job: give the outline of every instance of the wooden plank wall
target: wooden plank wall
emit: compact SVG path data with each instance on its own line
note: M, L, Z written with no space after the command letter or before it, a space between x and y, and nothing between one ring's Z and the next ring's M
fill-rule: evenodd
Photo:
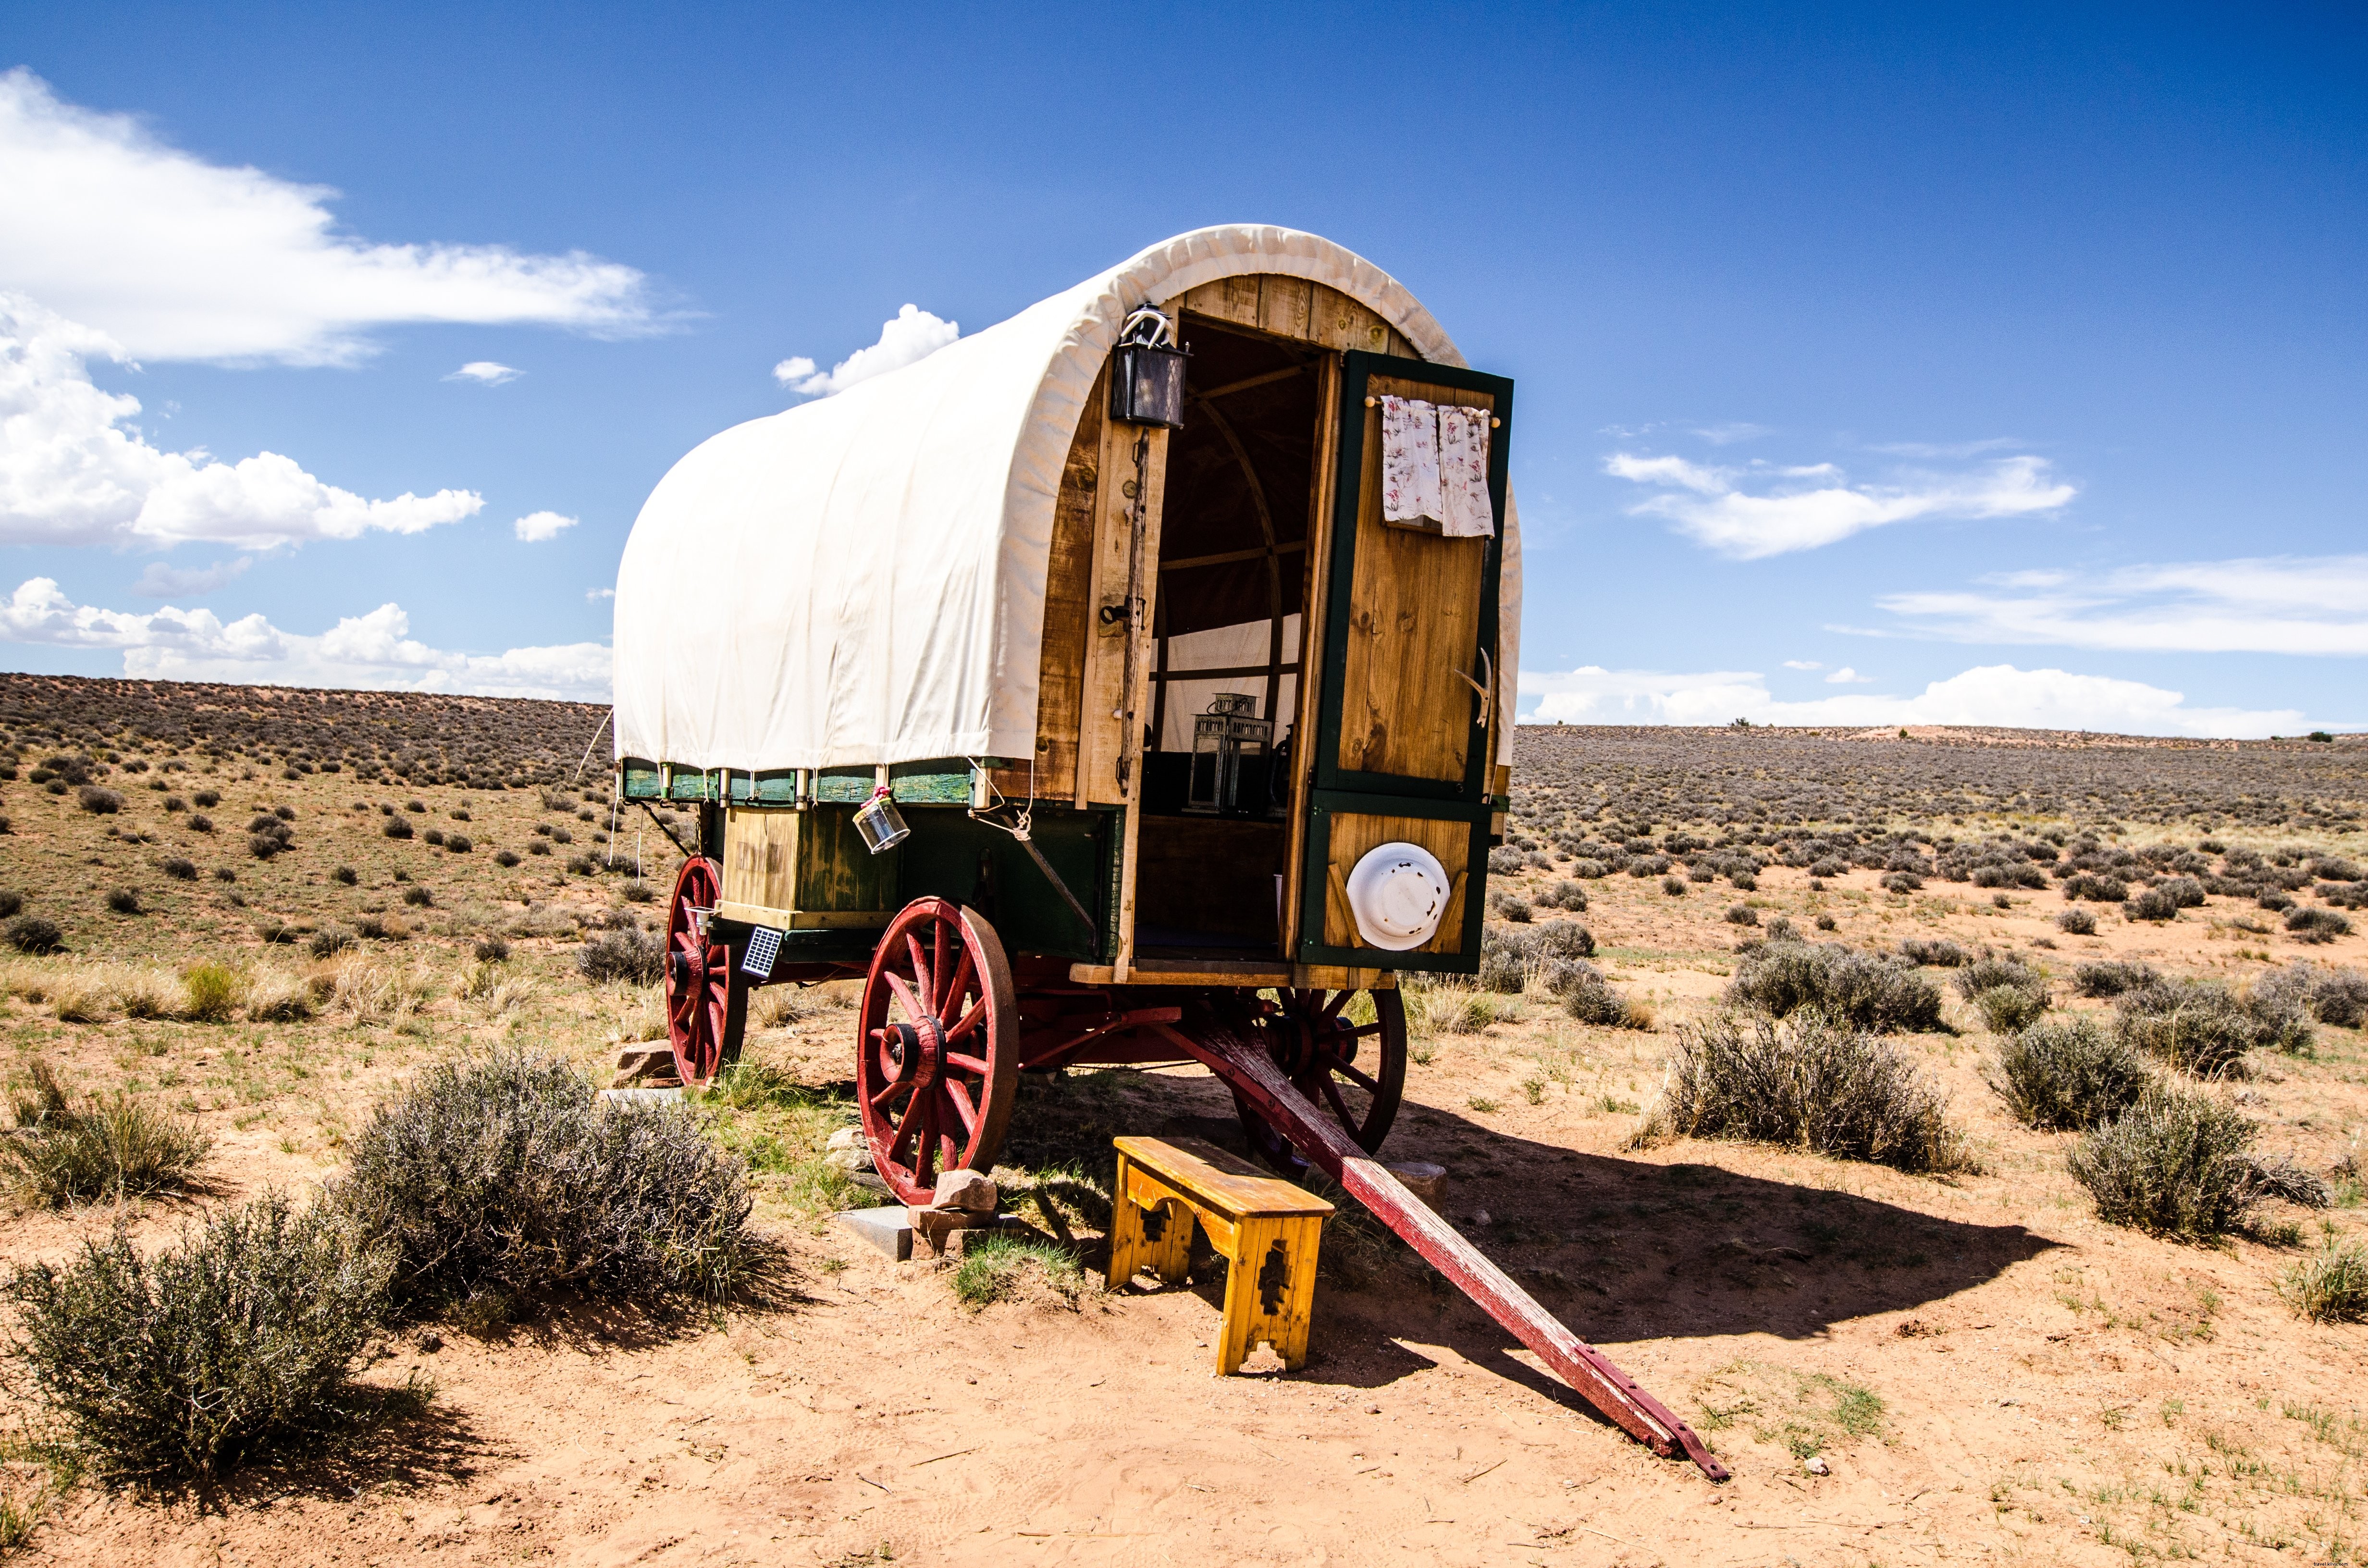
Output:
M1484 681L1476 643L1486 555L1485 540L1455 539L1382 523L1380 409L1349 410L1366 420L1338 763L1343 769L1453 782L1463 779L1478 697L1465 680ZM1494 410L1494 399L1486 394L1375 375L1367 381L1368 396L1394 395Z
M1450 880L1452 893L1436 936L1422 950L1445 954L1460 953L1473 827L1469 822L1334 812L1329 818L1325 943L1332 948L1362 948L1347 898L1346 879L1360 858L1378 845L1394 842L1413 843L1435 855Z
M1108 397L1106 367L1094 384L1070 448L1057 500L1047 571L1033 775L1026 763L993 771L993 782L1010 800L1076 798L1082 694L1099 486Z
M1338 350L1359 349L1406 358L1421 358L1400 334L1373 312L1347 296L1318 282L1276 275L1247 275L1215 280L1187 291L1166 305L1227 324Z

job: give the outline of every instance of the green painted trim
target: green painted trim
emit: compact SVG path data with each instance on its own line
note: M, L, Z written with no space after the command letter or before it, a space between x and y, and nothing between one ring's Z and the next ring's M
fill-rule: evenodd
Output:
M739 769L672 769L671 789L663 786L661 765L645 759L628 757L620 766L621 796L629 800L666 800L692 802L723 800L723 774L729 773L729 802L737 805L794 807L798 769L780 769L753 773ZM973 769L967 758L945 758L894 765L891 768L892 798L901 804L968 806L972 797ZM821 769L815 779L814 799L825 802L860 804L871 798L877 772L868 766ZM981 758L989 768L1008 766L1002 758Z

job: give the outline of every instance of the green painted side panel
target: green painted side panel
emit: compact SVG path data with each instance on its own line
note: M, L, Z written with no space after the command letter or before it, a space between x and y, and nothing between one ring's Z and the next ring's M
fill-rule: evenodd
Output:
M1087 960L1094 957L1090 936L1026 851L1010 835L958 812L928 811L907 819L913 834L900 846L898 903L930 894L978 908L995 926L1008 950ZM1065 809L1039 804L1033 817L1033 841L1074 894L1092 911L1104 929L1101 950L1105 958L1114 948L1115 892L1122 818L1117 811Z

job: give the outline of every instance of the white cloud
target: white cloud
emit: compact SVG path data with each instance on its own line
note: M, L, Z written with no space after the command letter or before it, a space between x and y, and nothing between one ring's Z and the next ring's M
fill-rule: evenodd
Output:
M1845 665L1824 677L1827 684L1845 685L1851 684L1871 684L1874 678L1859 675L1851 667Z
M1800 671L1814 671L1823 668L1822 663L1817 661L1783 660L1783 667Z
M1906 442L1873 445L1868 449L1887 454L1922 459L1947 459L1961 460L2022 444L2012 437L2003 437L1955 443L1930 443Z
M487 386L499 386L520 377L524 371L495 361L482 360L466 363L443 379L449 381L472 381Z
M194 570L170 567L161 562L151 562L132 587L134 594L155 598L187 598L202 597L214 592L243 574L251 563L250 559L243 556Z
M60 101L41 79L21 68L0 74L0 278L74 320L92 324L135 357L156 359L269 360L297 364L347 363L369 354L368 328L394 323L540 324L610 335L648 332L656 324L638 270L584 254L530 255L495 245L371 244L335 232L328 187L291 183L255 168L214 165L162 142L129 115L98 113Z
M1879 598L1881 608L1905 619L1918 635L1986 643L2041 643L2121 651L2258 652L2317 655L2368 654L2368 555L2320 557L2278 557L2131 566L2084 579L2062 571L2014 572L1986 579L1985 591L1898 593Z
M1985 518L2021 516L2061 508L2077 494L2073 485L2051 480L2047 460L2029 455L2000 459L1958 474L1910 474L1891 484L1852 483L1830 462L1782 469L1756 464L1741 469L1703 466L1675 457L1645 457L1622 451L1604 460L1605 472L1662 490L1629 508L1632 515L1664 517L1686 537L1733 559L1754 559L1830 544L1873 527L1922 518Z
M908 303L900 307L897 315L883 324L879 340L835 365L828 373L818 373L814 359L802 356L786 358L774 367L775 380L802 395L831 395L866 380L917 361L958 339L960 326Z
M197 540L256 550L327 539L352 539L372 530L411 534L472 516L484 504L474 492L447 489L424 497L409 493L391 500L370 500L315 478L286 456L268 451L229 464L198 449L176 454L151 446L131 419L141 410L137 398L105 392L92 382L85 361L91 355L120 358L123 351L111 339L22 298L0 293L0 543L166 547Z
M517 539L526 542L544 542L555 538L565 529L577 526L580 519L548 510L540 510L516 519L514 528Z
M588 589L586 595L587 602L599 602L605 600L613 600L615 597L615 589L604 586Z
M595 642L511 649L496 655L474 655L435 649L410 639L407 613L392 602L313 637L282 631L257 613L226 623L209 611L167 608L145 615L74 605L53 579L33 577L0 604L0 640L79 649L120 649L127 677L344 687L451 691L484 695L608 700L610 692L611 653L607 644Z
M1971 668L1911 696L1841 695L1806 701L1777 701L1758 672L1667 673L1585 667L1567 673L1521 672L1520 694L1538 702L1523 722L1644 724L1722 724L1738 717L1770 724L1870 726L1916 724L2025 727L2128 733L2251 737L2294 733L2306 725L2300 710L2188 707L2181 693L2123 679L2001 665Z

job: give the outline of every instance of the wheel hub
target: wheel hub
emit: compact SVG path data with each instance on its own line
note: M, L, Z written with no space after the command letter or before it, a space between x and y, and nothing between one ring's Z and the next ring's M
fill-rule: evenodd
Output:
M925 1091L939 1078L944 1051L942 1028L935 1019L924 1017L918 1024L891 1021L881 1030L882 1062L891 1084L910 1084Z

